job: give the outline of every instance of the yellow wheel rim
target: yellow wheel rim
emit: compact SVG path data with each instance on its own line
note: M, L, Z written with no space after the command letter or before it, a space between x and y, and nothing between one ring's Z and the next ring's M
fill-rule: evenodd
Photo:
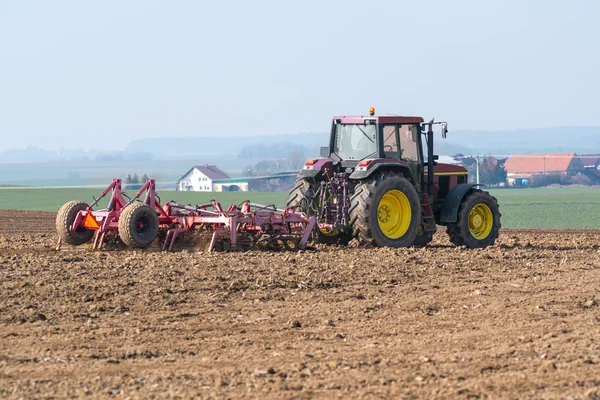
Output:
M377 209L377 217L379 227L384 235L391 239L397 239L403 236L408 231L411 221L411 205L406 195L402 192L398 190L391 190L384 194L379 203Z
M320 233L324 235L324 236L333 237L338 236L339 234L339 232L335 229L333 229L329 231L325 228L319 228Z
M493 225L493 216L491 211L489 207L482 203L477 203L472 209L469 214L469 231L473 237L479 240L485 239L490 233L492 229Z

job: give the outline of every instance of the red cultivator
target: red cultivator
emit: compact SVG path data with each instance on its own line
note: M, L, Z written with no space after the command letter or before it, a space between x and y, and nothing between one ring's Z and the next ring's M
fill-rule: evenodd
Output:
M102 248L107 232L116 231L123 242L131 248L146 248L158 237L164 237L163 250L171 250L177 238L189 232L204 232L212 234L208 250L212 252L218 242L222 242L224 250L240 250L240 242L287 243L291 241L298 248L305 249L316 219L297 211L293 207L284 209L245 202L240 206L232 205L225 211L217 201L194 206L184 206L172 201L161 205L155 190L155 180L147 180L133 198L126 199L122 189L120 179L115 179L91 205L76 200L66 203L58 212L56 223L60 246L62 242L71 245L81 245L93 241L92 249ZM92 209L110 192L112 192L106 209L96 210ZM144 200L139 199L145 193Z

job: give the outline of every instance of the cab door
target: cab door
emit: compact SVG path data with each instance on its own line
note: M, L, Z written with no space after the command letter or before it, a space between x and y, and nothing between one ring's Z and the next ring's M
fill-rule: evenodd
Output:
M421 159L422 157L419 146L421 130L420 129L420 125L416 124L406 124L404 125L400 125L398 131L401 155L401 159L408 162L409 167L417 180L417 182L420 186L421 174L423 166Z
M401 153L399 137L399 125L384 125L382 130L383 132L383 152L384 158L392 158L397 160L401 159Z

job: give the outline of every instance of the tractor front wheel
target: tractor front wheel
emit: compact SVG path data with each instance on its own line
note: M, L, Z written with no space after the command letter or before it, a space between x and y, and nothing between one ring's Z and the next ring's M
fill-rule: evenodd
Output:
M403 176L391 173L383 173L357 184L351 199L350 217L353 235L361 241L373 244L380 247L407 247L413 244L417 235L421 220L421 209L418 195L413 185Z
M140 202L134 202L125 208L122 212L119 218L118 232L121 239L127 246L135 248L144 248L150 245L157 236L158 232L159 224L158 216L155 210L151 207Z
M464 197L459 207L457 221L447 226L447 232L452 243L458 246L464 245L469 248L481 248L493 245L498 236L501 225L500 220L501 215L499 209L496 199L487 192L480 190L473 190Z
M70 201L62 206L59 210L56 219L56 226L57 232L62 241L70 245L81 245L86 243L91 240L95 231L87 229L82 226L77 227L77 229L73 231L69 230L73 224L79 212L88 209L88 204L81 201Z

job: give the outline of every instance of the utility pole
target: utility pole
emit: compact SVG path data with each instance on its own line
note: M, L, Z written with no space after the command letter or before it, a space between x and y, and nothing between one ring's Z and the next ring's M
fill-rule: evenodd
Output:
M545 176L546 172L546 165L545 167L546 161L546 156L544 156L543 159L543 173Z

